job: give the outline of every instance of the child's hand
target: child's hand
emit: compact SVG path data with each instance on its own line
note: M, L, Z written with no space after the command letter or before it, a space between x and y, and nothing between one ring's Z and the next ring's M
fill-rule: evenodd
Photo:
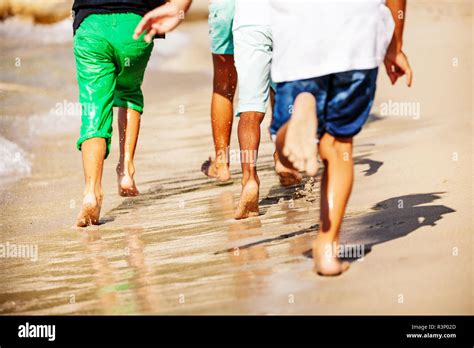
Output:
M134 33L134 39L138 39L141 34L146 31L147 33L144 38L146 42L150 43L156 34L163 34L173 30L179 25L183 17L183 12L178 5L172 2L169 2L149 12L145 15L137 26Z
M407 84L408 87L411 87L413 78L413 73L406 56L402 50L392 50L389 48L385 58L384 63L388 75L390 79L392 84L395 84L398 78L406 74Z

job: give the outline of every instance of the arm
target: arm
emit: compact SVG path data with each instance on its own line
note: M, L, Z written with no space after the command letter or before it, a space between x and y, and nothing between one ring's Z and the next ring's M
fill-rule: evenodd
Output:
M392 14L395 24L395 28L391 43L388 48L384 62L387 72L392 84L395 84L398 78L406 74L407 84L410 88L413 78L413 73L406 56L402 50L403 42L403 35L406 11L406 0L386 0L386 4Z
M146 30L145 41L150 42L156 34L163 34L173 30L181 23L193 0L171 0L164 5L158 7L145 15L135 29L134 38L137 39Z
M393 37L392 42L397 49L401 50L403 42L403 35L405 19L406 9L406 0L386 0L386 6L390 9L393 18L395 22L395 28Z

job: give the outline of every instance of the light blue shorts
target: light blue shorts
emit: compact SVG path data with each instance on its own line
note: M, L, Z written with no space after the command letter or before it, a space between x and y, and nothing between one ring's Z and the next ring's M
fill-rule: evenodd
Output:
M234 28L233 34L234 38L235 51L234 56L236 69L238 74L239 100L237 110L237 115L243 112L258 112L265 113L267 109L270 91L272 85L270 76L272 59L273 43L270 26L254 25L246 25Z
M232 31L235 7L235 0L211 0L209 6L209 16L208 20L209 26L209 35L211 50L212 54L234 54L234 43Z

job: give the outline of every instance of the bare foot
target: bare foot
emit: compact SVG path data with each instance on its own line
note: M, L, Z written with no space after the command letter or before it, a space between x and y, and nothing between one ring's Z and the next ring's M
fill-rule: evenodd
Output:
M313 243L313 251L314 269L319 275L324 276L336 276L348 270L350 265L348 261L340 261L334 248L335 245L331 243L321 243L316 240Z
M98 198L93 194L88 194L84 196L82 207L77 219L76 225L79 227L86 227L90 225L99 225L99 219L102 201L102 198Z
M201 171L207 176L218 180L224 182L230 180L231 176L229 168L227 164L225 163L219 164L217 163L209 157L209 159L204 162L201 167Z
M293 165L295 169L306 172L310 177L316 175L318 167L317 158L317 153L316 134L317 128L316 101L313 95L309 93L302 93L297 96L294 105L294 112L288 124L283 151L283 153Z
M118 194L123 197L133 197L139 195L139 192L137 188L133 177L135 170L132 164L127 165L128 171L127 173L123 168L123 164L119 163L116 168L117 178L118 190Z
M295 185L300 183L302 179L302 175L297 171L286 167L280 162L277 152L274 153L275 166L275 170L278 176L279 176L279 180L282 186L290 186Z
M259 185L258 181L254 179L249 179L243 186L241 195L239 203L236 211L233 217L238 220L243 219L250 217L259 216L259 208L258 204L259 196Z
M139 192L135 184L133 177L128 175L118 174L118 192L120 196L125 197L133 197L139 195Z

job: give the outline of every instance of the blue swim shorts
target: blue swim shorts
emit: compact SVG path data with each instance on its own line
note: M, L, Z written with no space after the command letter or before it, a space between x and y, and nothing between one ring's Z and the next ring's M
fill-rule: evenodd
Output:
M299 93L309 92L316 98L318 122L318 138L322 137L326 132L335 137L347 138L352 137L359 133L366 121L374 101L378 68L364 70L355 70L327 75L315 78L277 83L275 101L275 108L270 131L271 135L275 136L277 132L291 117L294 102Z

